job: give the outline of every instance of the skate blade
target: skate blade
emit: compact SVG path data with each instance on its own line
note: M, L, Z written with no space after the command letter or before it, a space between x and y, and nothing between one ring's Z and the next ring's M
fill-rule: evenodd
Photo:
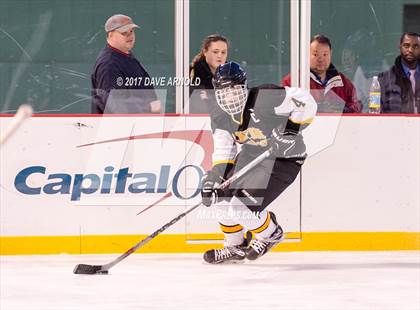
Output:
M222 262L214 263L208 263L210 262L203 261L203 264L208 265L229 265L244 264L246 260L247 259L243 259L241 260L231 260Z

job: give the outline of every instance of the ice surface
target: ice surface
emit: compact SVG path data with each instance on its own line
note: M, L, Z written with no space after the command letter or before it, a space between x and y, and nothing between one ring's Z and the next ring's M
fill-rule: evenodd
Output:
M116 310L135 309L192 309L196 310L209 309L251 309L255 310L282 309L293 310L308 309L361 310L370 309L391 310L420 309L420 251L400 251L396 252L301 252L269 253L258 261L232 265L208 265L203 263L200 254L134 254L112 268L109 275L75 275L71 272L77 263L104 264L119 256L114 254L98 255L0 256L0 310L24 309L29 310L93 309L97 310L108 309Z

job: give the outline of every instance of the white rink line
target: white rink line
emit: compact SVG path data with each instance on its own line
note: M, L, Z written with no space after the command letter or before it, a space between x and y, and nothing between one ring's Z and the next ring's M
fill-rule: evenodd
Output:
M108 275L72 275L73 268L77 263L103 264L112 260L119 254L94 255L0 256L0 310L42 310L81 309L85 310L166 309L224 309L233 310L244 309L261 310L283 309L292 310L308 309L327 310L365 310L369 309L388 310L409 310L420 309L420 251L399 251L395 252L300 252L270 253L256 262L237 265L207 265L201 262L201 254L135 254L115 266Z

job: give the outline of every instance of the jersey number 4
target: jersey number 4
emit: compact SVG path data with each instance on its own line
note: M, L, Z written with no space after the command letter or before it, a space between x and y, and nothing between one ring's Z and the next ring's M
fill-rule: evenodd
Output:
M296 105L295 106L299 108L300 107L305 107L306 104L305 103L294 98L291 98L292 102Z

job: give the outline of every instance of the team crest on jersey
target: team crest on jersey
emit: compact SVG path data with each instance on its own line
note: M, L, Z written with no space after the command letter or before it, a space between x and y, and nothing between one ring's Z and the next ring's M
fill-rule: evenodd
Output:
M245 144L255 145L265 147L268 145L267 138L260 129L251 127L243 131L237 131L233 134L235 139L238 143Z

